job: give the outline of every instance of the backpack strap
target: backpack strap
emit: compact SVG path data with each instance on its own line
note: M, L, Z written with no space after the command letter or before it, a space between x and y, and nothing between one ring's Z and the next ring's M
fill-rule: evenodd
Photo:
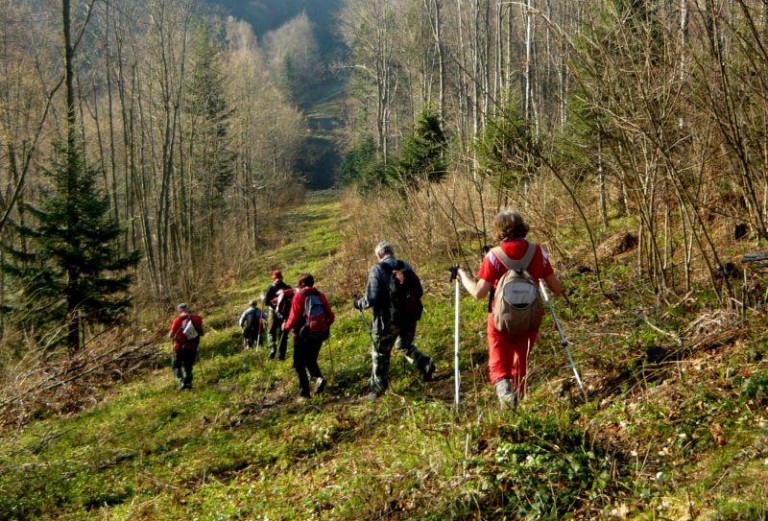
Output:
M524 256L520 259L516 260L509 257L500 246L494 247L491 251L502 263L508 270L513 270L520 272L528 269L532 261L535 254L536 244L531 242L528 243L528 248Z

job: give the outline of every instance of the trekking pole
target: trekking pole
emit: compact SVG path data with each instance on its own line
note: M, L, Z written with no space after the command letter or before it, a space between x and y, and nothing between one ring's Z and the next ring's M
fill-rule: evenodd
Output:
M203 368L202 355L202 350L201 350L199 345L198 344L197 351L196 361L197 363L199 368L200 376L200 380L203 381L205 377L205 372Z
M569 343L565 336L555 311L554 306L547 292L545 285L542 280L539 280L539 286L542 295L549 308L560 337L560 342L566 353L573 370L577 382L582 392L585 392L585 389L572 355L571 351L569 348Z
M368 333L371 340L373 343L372 324L370 323L366 320L364 310L360 310L360 316L365 328Z
M460 400L460 394L459 396L460 387L459 349L460 345L459 338L460 314L460 282L458 278L459 265L455 265L448 269L451 273L449 282L455 282L455 318L454 322L455 328L454 341L454 364L455 368L454 372L455 386L455 405L458 412Z
M375 343L372 331L373 324L367 320L366 320L364 311L363 309L359 309L361 321L363 322L365 328L368 333L371 343L370 348L371 357L375 347Z
M331 374L333 381L334 386L335 384L335 377L334 360L333 353L331 347L331 335L329 335L329 337L326 343L329 354L330 363L331 369Z
M258 323L259 325L255 349L259 349L262 333L264 326L263 314L261 305L257 308L259 313L258 318L259 322Z

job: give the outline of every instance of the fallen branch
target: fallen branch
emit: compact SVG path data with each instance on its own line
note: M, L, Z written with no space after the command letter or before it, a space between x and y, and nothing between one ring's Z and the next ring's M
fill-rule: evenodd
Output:
M683 346L683 338L681 335L664 330L654 325L648 318L637 312L630 311L630 313L638 319L643 321L650 327L654 330L668 337L673 339L678 346Z
M157 344L153 344L149 342L144 342L126 350L124 345L116 347L91 359L80 359L78 365L70 365L66 368L43 379L32 385L32 388L13 397L0 401L0 411L15 403L22 401L35 394L42 394L56 389L92 374L110 365L120 361L134 354L150 348L152 349L141 356L138 360L145 360L158 354ZM24 380L26 381L33 372L26 374ZM117 356L108 357L118 351ZM142 364L134 364L137 369ZM71 375L64 378L67 373ZM97 361L96 365L91 365ZM75 370L75 374L70 374Z

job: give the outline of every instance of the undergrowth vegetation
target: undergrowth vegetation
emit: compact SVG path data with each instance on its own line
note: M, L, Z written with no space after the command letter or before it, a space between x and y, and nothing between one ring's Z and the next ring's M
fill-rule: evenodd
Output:
M514 413L501 411L488 383L484 333L485 305L461 294L461 405L453 406L453 288L444 269L459 256L470 256L475 244L457 253L438 242L392 240L423 277L427 296L415 343L438 361L434 381L425 384L398 354L393 355L391 391L375 402L366 401L370 363L369 315L361 315L350 305L354 293L362 291L375 243L395 232L381 221L387 203L381 198L370 212L371 201L326 194L312 196L286 219L286 242L255 260L251 275L197 306L208 326L192 392L176 392L168 365L145 369L143 376L93 392L92 400L69 412L55 410L3 431L0 446L0 519L285 519L422 519L765 519L768 472L768 370L766 365L764 316L755 311L747 321L729 311L708 311L705 301L683 300L673 306L660 306L634 280L631 262L619 254L603 271L607 293L622 294L623 307L604 297L594 273L578 270L579 258L575 254L556 266L571 294L571 306L557 306L587 388L583 393L573 383L572 372L550 320L546 320L530 362L529 396ZM289 361L268 360L265 348L244 351L236 319L248 301L266 288L270 270L280 268L291 283L301 271L315 274L318 287L329 295L338 318L319 360L330 383L326 394L297 403L297 383ZM170 359L168 343L154 346L164 360ZM433 223L435 236L442 225L437 217Z

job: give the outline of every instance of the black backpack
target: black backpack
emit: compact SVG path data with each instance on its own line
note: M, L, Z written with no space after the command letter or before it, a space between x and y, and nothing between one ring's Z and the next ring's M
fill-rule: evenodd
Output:
M423 310L421 299L423 295L423 290L420 280L414 271L399 259L394 267L386 263L382 263L382 267L389 277L388 284L390 318L396 325L411 321L417 321L421 318Z
M251 312L246 316L245 323L245 331L256 333L260 328L260 313L258 310Z

